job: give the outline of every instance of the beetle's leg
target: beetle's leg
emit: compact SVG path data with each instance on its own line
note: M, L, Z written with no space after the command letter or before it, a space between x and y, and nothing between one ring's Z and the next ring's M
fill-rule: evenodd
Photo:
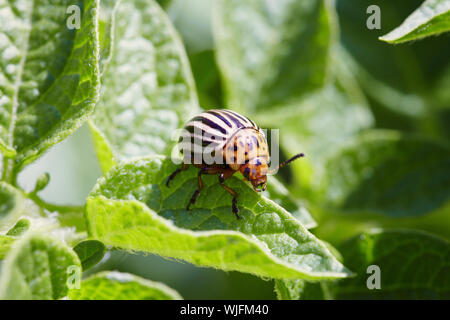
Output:
M195 190L186 208L186 210L190 210L190 205L195 203L200 192L203 188L203 182L201 178L201 175L205 173L207 173L206 172L208 168L201 168L198 172L198 189Z
M232 175L232 173L230 174L224 173L226 174L222 173L219 176L219 182L222 187L233 197L232 204L232 210L234 214L235 214L237 219L240 219L240 216L238 215L239 211L239 209L237 205L237 192L224 184L224 181Z
M189 166L189 164L186 164L184 162L181 168L177 168L168 178L166 182L166 186L169 187L169 185L170 181L174 179L176 175L182 171L186 170Z

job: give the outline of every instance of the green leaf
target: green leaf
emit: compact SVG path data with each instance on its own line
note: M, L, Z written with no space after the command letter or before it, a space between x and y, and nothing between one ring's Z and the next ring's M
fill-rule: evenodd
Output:
M339 152L328 158L324 172L315 186L317 193L316 203L326 208L343 210L347 214L365 212L378 213L394 217L421 215L440 208L449 202L450 186L448 182L450 175L450 147L446 144L440 143L429 139L416 136L401 135L399 132L381 131L368 132Z
M47 186L50 181L50 174L46 172L45 173L40 175L37 180L35 186L33 193L36 193L42 190Z
M190 212L185 210L188 201L197 186L197 170L192 168L179 174L168 189L165 185L166 179L176 168L169 159L151 158L153 159L140 159L124 163L110 170L105 178L101 178L87 200L86 213L89 234L91 238L99 240L106 244L129 250L137 250L188 261L198 265L252 273L260 276L278 278L328 279L348 276L348 271L330 253L326 246L314 236L284 209L272 201L254 192L252 188L240 179L232 178L225 183L239 193L238 201L241 219L237 220L231 210L231 197L220 186L216 176L207 176L203 177L204 189Z
M10 300L51 299L59 299L65 296L68 292L67 281L69 276L67 272L69 267L73 266L81 268L79 260L76 254L68 247L60 241L38 234L31 234L16 242L3 263L0 278L0 299Z
M16 223L6 234L8 236L20 236L26 232L30 227L31 225L30 220L26 218L21 218L23 219L19 219Z
M449 242L426 233L410 230L382 230L366 232L346 242L340 249L344 256L344 260L347 265L358 273L358 277L338 282L334 289L337 299L450 299L450 279L448 275L450 268L450 246ZM367 267L371 265L377 265L380 269L381 289L368 289L366 284L368 278L373 272L367 273Z
M406 46L393 46L378 40L379 37L398 26L404 18L422 4L424 0L396 1L372 0L362 0L354 2L343 0L336 0L336 6L341 31L341 42L350 55L341 60L352 60L352 65L350 69L356 76L369 100L376 119L377 126L381 128L397 129L404 131L420 131L431 135L448 137L447 121L449 112L450 100L447 95L439 97L435 91L439 82L445 75L446 70L450 70L450 61L447 56L450 49L450 41L446 41L441 37L429 37L420 41L411 42ZM381 29L369 29L365 27L369 14L364 14L370 5L379 5L382 14L381 21Z
M329 48L336 35L332 33L337 29L330 1L308 0L285 0L274 3L260 0L245 1L235 0L220 0L215 8L214 27L218 64L221 70L228 97L227 104L241 110L254 111L260 108L274 108L279 105L289 103L305 94L323 86L326 78Z
M98 94L98 59L97 0L75 1L53 1L50 11L48 1L28 1L24 0L12 2L0 0L0 54L3 58L0 68L0 134L1 144L17 151L15 162L11 159L6 162L4 179L12 180L19 169L39 156L43 151L62 140L78 128L93 110ZM70 5L77 5L81 10L80 28L71 30L65 25L69 16L66 11Z
M10 236L2 235L0 235L0 260L3 260L9 251L11 247L11 246L16 239Z
M402 17L406 16L419 6L424 0L413 0L405 2L377 0L362 0L354 3L344 0L337 0L337 10L341 31L341 42L345 48L354 57L356 61L373 79L384 83L401 94L413 93L419 95L434 87L435 80L450 63L447 52L450 48L450 43L439 38L431 37L418 42L414 42L407 46L391 46L378 40L378 37L393 29L402 21ZM369 5L379 5L382 15L381 29L369 29L365 27L368 16L365 12ZM415 105L410 105L411 111L420 108ZM408 104L408 100L402 103ZM364 80L361 85L365 85Z
M387 42L396 44L414 40L416 40L450 31L450 2L446 0L427 0L417 9L398 27L389 33L379 38L379 39Z
M309 282L302 280L283 280L275 279L275 290L277 294L277 298L280 300L327 300L332 298L331 294L327 286L323 281L319 282Z
M6 234L7 235L0 235L0 260L5 258L6 254L10 251L11 246L16 239L30 229L31 224L29 219L25 218L20 218L11 229L10 228Z
M286 188L280 181L273 176L269 176L268 179L267 189L263 194L269 199L275 202L292 214L292 216L299 220L301 224L305 227L309 229L313 228L317 226L317 224L314 220L309 212L302 203L302 202L290 195L289 191Z
M96 154L101 168L104 173L117 164L113 151L113 148L105 136L100 129L96 126L92 120L88 121Z
M167 16L153 0L140 0L136 1L123 1L117 4L114 12L111 35L113 39L109 60L102 75L102 88L101 97L93 119L95 126L93 136L102 168L105 172L112 164L111 157L113 153L118 160L152 154L169 154L176 141L174 133L191 115L199 110L194 83L187 58L181 41Z
M112 32L113 32L115 24L115 11L122 0L102 0L100 3L99 17L98 21L99 27L99 50L100 54L99 59L99 66L101 75L103 74L111 58L114 39Z
M105 245L101 242L97 240L86 240L78 243L73 249L77 254L81 262L83 270L86 270L94 266L101 261L105 254L106 250Z
M178 292L161 283L151 281L131 274L112 271L104 271L96 274L82 281L81 288L69 290L69 298L72 300L178 300L182 299Z
M203 109L213 109L224 105L221 79L215 57L215 50L203 50L205 51L196 52L189 55L189 58L199 98L199 102Z
M312 282L299 279L274 279L274 287L278 300L329 300L334 298L328 286L329 281L318 281ZM333 255L342 263L343 258L340 252L330 244L324 241L322 241Z

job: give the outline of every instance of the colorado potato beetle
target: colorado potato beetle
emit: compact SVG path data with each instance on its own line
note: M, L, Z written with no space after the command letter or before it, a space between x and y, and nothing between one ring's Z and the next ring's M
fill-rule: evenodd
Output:
M199 194L203 188L202 174L217 174L219 183L232 197L232 211L239 220L237 201L238 193L223 183L238 171L244 176L244 180L250 181L255 191L259 192L266 190L267 174L271 174L296 159L305 156L300 153L281 163L276 169L269 171L270 157L267 141L264 133L256 123L248 118L230 110L218 109L203 112L191 119L184 128L180 136L179 144L180 150L183 154L183 166L175 170L167 179L166 186L168 187L170 182L180 172L187 169L189 165L193 165L200 169L198 173L198 187L193 193L187 206L187 211L195 203Z

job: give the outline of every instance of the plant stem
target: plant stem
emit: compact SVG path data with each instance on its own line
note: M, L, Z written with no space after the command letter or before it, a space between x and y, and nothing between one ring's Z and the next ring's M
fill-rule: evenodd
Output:
M14 159L5 157L3 159L3 164L2 181L4 181L14 186L16 186L16 176L14 168Z
M60 213L77 212L81 212L81 214L84 210L84 206L61 205L52 204L45 201L39 197L36 193L32 192L28 194L28 197L33 200L36 204L45 209L49 211L57 211Z

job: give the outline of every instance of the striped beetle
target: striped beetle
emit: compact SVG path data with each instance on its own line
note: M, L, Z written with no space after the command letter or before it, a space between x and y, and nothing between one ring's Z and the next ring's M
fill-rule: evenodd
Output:
M233 197L232 204L232 211L239 220L237 201L237 192L224 184L225 180L231 177L235 172L240 171L246 181L250 181L255 191L259 192L266 190L267 174L271 174L296 159L304 156L303 152L298 154L280 164L276 169L269 171L270 156L267 141L263 131L255 122L233 111L224 109L216 109L203 112L191 119L186 125L180 137L179 143L180 149L183 154L183 166L175 170L167 179L166 186L168 187L170 182L180 172L187 169L191 164L200 169L198 173L198 187L194 192L187 206L187 211L195 203L199 194L203 187L201 174L219 174L219 184ZM205 161L206 154L210 156L211 161Z

